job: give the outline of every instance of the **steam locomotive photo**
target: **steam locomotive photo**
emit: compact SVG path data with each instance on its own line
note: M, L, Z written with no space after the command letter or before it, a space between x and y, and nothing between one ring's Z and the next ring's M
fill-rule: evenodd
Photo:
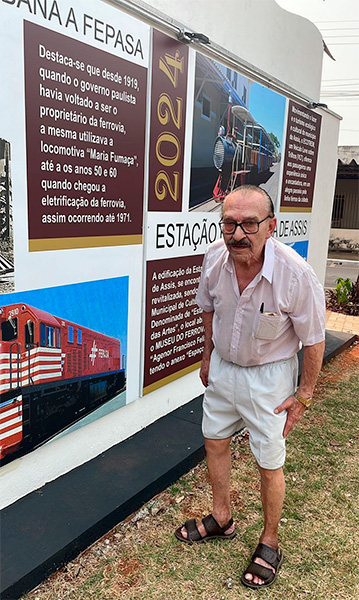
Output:
M286 111L286 102L284 97L250 79L248 76L197 52L195 69L193 126L189 206L191 211L220 212L220 205L226 195L236 187L246 184L262 186L274 199L277 195L279 187L281 148Z
M274 161L275 153L275 147L270 137L263 127L256 123L245 106L228 106L228 119L226 129L222 124L214 144L213 157L214 166L220 171L213 193L213 197L217 202L223 201L226 195L235 188L246 183L259 183L261 174L268 172Z
M121 345L119 340L87 328L28 305L19 303L1 307L0 314L0 459L15 457L22 450L26 451L41 444L97 408L125 389L126 381L124 358L121 354Z

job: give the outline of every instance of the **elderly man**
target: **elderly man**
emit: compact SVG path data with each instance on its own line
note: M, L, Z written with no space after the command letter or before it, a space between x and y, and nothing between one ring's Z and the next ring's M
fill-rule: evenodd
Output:
M323 289L312 269L295 251L272 238L276 223L272 201L263 189L252 186L242 186L229 194L224 201L221 223L223 238L211 244L205 256L196 303L203 309L205 343L200 378L206 387L203 405L203 430L213 497L213 512L197 525L193 518L176 530L175 535L181 542L198 543L214 539L232 539L236 534L231 516L230 499L231 437L241 426L243 420L249 432L249 441L260 475L264 527L250 564L242 576L242 583L251 588L263 588L273 583L284 559L278 544L278 527L283 505L285 489L283 470L285 459L285 439L310 405L323 358L325 339L325 305ZM298 389L298 368L297 353L302 344L304 348L302 371Z

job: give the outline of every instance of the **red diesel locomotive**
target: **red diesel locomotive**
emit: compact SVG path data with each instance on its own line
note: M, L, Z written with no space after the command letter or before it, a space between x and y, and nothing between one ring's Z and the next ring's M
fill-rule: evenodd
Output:
M26 451L42 443L95 409L125 388L125 370L119 340L105 335L25 304L14 304L0 308L0 460L9 454L18 455L20 450Z

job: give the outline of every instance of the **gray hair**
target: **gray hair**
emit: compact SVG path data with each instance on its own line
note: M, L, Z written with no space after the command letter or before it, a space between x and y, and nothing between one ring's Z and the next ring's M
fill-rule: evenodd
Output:
M274 217L274 207L273 202L270 196L264 189L254 185L248 184L234 188L226 197L226 198L235 193L257 192L259 193L267 200L268 206L269 215L271 218ZM222 215L223 213L223 202L222 204Z

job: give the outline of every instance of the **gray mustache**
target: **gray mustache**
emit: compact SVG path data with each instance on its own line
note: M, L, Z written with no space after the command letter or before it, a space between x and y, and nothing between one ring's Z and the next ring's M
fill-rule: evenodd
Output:
M252 245L250 241L245 239L238 242L234 240L229 241L227 242L227 246L238 247L252 247Z

